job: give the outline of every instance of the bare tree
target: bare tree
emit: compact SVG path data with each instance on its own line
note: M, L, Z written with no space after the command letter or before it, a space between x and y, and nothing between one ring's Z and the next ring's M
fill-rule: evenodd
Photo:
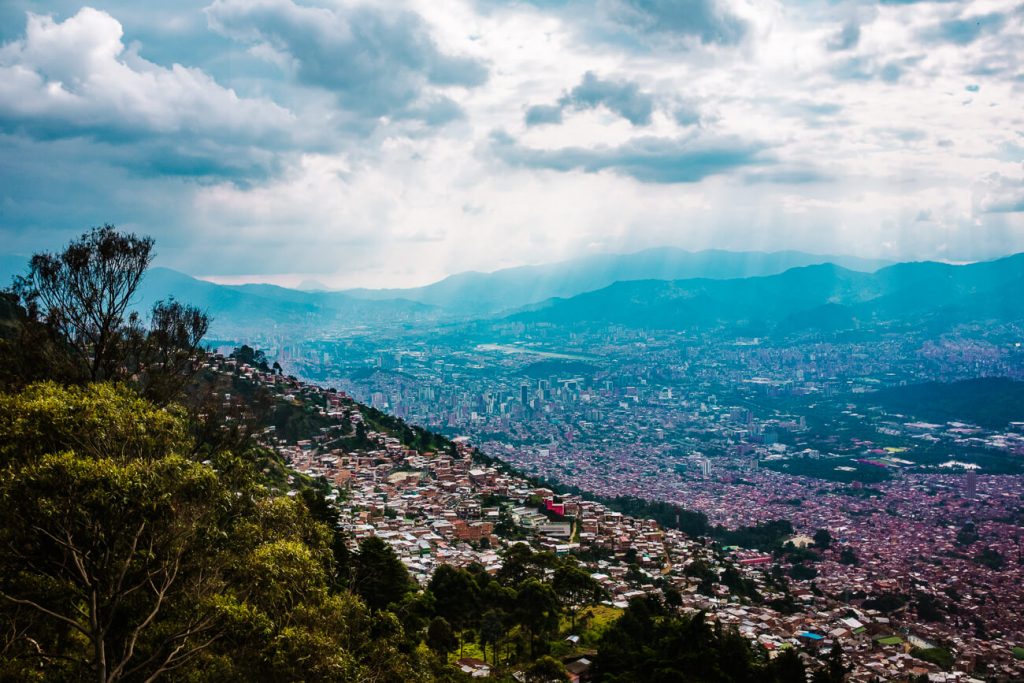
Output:
M105 379L115 373L126 315L143 276L153 257L153 239L119 232L111 224L89 230L58 254L38 253L31 259L29 275L15 279L15 289L31 313L42 317L65 338L88 369L88 374L91 380Z
M149 333L138 343L136 377L143 395L150 400L161 405L180 397L184 389L200 368L203 357L201 342L209 327L209 317L194 306L182 304L172 299L166 302L160 300L153 306Z

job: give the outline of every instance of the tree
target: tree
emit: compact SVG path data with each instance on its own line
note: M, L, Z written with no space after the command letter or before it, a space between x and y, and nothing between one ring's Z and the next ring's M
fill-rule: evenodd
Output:
M572 628L575 629L577 614L582 607L592 604L601 598L603 591L599 583L591 577L589 573L576 566L564 564L555 571L552 581L552 587L563 607L569 612Z
M816 547L823 549L827 549L831 546L832 540L830 532L826 529L821 528L815 531L813 538Z
M184 388L192 379L200 367L201 341L209 328L209 317L194 306L183 305L172 299L166 302L158 301L152 309L150 331L133 346L137 349L134 373L143 396L161 406L179 398Z
M518 587L514 607L513 616L516 622L525 628L530 633L530 650L531 656L536 656L538 642L543 638L554 632L558 628L559 612L559 604L558 599L551 587L535 578L528 578Z
M173 451L187 451L190 445L181 409L159 408L123 387L103 383L64 387L52 382L34 384L15 394L0 394L0 465L21 465L30 464L44 455L73 450L80 455L98 458L110 458L122 463L134 459L154 461Z
M458 647L459 642L450 624L442 617L434 617L429 624L427 631L426 643L428 647L438 655L443 658Z
M839 562L842 564L851 565L855 565L859 564L859 560L854 550L851 547L847 546L842 548L840 553Z
M843 654L841 646L838 641L834 641L828 655L825 668L817 670L812 680L816 683L843 683L846 679L846 675L850 669L843 663Z
M434 573L427 588L435 599L435 613L444 619L459 633L470 626L478 612L479 604L479 592L478 587L472 576L465 569L453 567L449 565L441 565ZM460 636L460 647L462 641Z
M557 660L550 656L543 656L530 665L524 672L526 683L551 683L565 681L569 680L565 667Z
M85 672L95 681L108 682L132 678L144 680L181 666L207 647L220 635L214 600L224 587L223 567L218 561L216 523L229 498L210 468L173 455L155 462L141 460L121 462L108 458L92 458L68 452L50 455L6 475L0 484L0 543L5 549L0 576L0 600L11 618L24 624L26 634L19 656L39 659L44 665L67 669L74 678Z
M377 537L368 537L361 542L353 560L353 573L352 590L361 597L372 610L382 610L392 603L400 602L403 596L413 588L413 584L406 568L401 562L389 544Z
M14 289L32 315L41 315L48 325L59 332L86 368L90 379L95 380L112 377L116 372L128 309L144 274L152 259L153 240L119 232L110 224L87 231L58 254L42 253L32 256L28 276L16 278Z
M806 683L807 679L806 667L795 649L790 647L784 650L776 657L772 660L769 668L773 679L777 683Z

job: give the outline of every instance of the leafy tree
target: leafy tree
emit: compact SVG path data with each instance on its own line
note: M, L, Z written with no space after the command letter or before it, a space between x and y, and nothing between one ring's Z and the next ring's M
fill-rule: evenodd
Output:
M243 344L241 347L234 349L229 357L237 360L239 364L245 364L263 371L268 372L270 368L267 362L265 353L262 351Z
M542 571L538 569L536 555L526 543L514 543L505 552L502 565L497 574L498 579L504 586L517 586L529 577L542 577Z
M179 409L158 407L122 387L104 383L64 387L50 381L32 385L15 394L0 394L0 464L26 464L44 455L73 450L80 455L98 458L108 457L122 462L131 459L155 460L174 450L189 450L189 441L182 413Z
M859 564L859 559L853 549L848 546L842 548L840 553L839 562L842 564L851 565L855 565Z
M201 341L208 330L210 319L196 307L182 304L172 299L168 302L158 301L152 309L150 329L146 335L131 345L135 348L134 376L139 385L142 395L160 405L164 405L180 397L184 389L200 369Z
M359 548L353 559L353 574L351 587L366 603L373 610L382 610L391 604L400 602L404 595L414 588L412 579L390 545L378 537L368 537L359 544Z
M822 549L828 549L831 545L833 539L829 531L823 528L815 531L813 538L815 546Z
M50 455L6 475L0 483L0 543L5 549L0 576L0 596L7 609L17 609L11 618L26 625L21 657L38 656L45 665L67 668L73 677L86 672L95 680L144 679L181 666L204 649L219 634L215 602L224 585L223 568L218 556L217 520L229 501L213 470L173 455L154 462L83 457L68 452Z
M844 664L842 648L838 641L834 641L829 653L825 668L815 672L812 680L816 683L843 683L850 668Z
M121 351L122 333L130 305L144 274L152 259L153 239L118 232L112 225L104 225L83 234L79 239L72 242L60 254L42 253L32 256L28 275L16 279L15 290L32 315L41 315L52 328L58 331L85 366L90 380L114 377Z
M718 681L723 682L764 680L763 669L755 663L747 641L735 632L709 628L702 612L692 616L680 616L667 612L663 604L651 595L632 600L622 616L607 629L600 639L594 665L594 680L600 683L624 683L628 681Z
M956 543L961 546L968 546L978 541L980 537L974 523L970 521L967 521L956 534Z
M429 648L441 657L445 657L459 646L459 642L450 624L442 617L435 617L431 621L428 627L427 632L426 643Z
M771 661L769 668L772 679L777 683L806 683L807 679L806 667L795 648L787 648Z
M559 604L558 599L551 587L535 578L528 578L519 585L514 604L513 619L530 634L530 655L536 657L539 642L557 630L559 619Z
M978 564L993 570L1000 571L1005 567L1006 562L1004 557L996 550L992 548L985 548L974 557L974 561Z
M562 605L570 615L572 629L576 628L576 618L580 609L599 600L604 592L599 583L587 572L574 565L564 564L555 570L552 580L552 587Z
M531 664L524 672L526 683L551 683L565 681L569 680L566 670L562 663L550 656L544 655Z
M435 571L427 588L436 600L435 609L436 614L445 619L457 632L469 627L478 610L479 602L479 591L476 583L468 571L448 565L441 565Z

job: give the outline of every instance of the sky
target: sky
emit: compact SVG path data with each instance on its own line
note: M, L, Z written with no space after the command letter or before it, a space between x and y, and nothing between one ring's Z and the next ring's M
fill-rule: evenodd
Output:
M1024 251L1024 5L1017 0L882 1L660 0L427 0L355 2L336 0L180 0L170 3L5 0L0 6L0 256L58 249L90 227L107 223L156 238L157 264L221 282L320 283L335 288L416 286L452 274L664 246L692 249L795 250L906 260L973 261Z

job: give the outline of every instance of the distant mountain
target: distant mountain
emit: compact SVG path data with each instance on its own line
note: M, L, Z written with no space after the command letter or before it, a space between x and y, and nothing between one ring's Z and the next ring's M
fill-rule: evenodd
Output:
M436 306L451 314L468 315L483 315L512 310L555 297L569 297L606 287L617 282L641 280L676 280L692 278L729 279L777 274L795 267L826 263L833 263L855 271L874 271L890 262L843 256L814 255L795 251L766 252L738 252L711 250L694 252L666 247L622 255L603 255L587 256L552 264L517 267L489 273L467 272L454 275L427 286L409 289L347 290L345 294L362 299L385 299L400 298Z
M321 332L334 327L418 319L434 315L433 307L414 302L397 300L370 301L358 299L336 292L307 292L263 284L241 285L221 285L197 279L182 273L164 268L151 268L144 277L136 306L141 311L148 311L157 300L171 298L194 305L208 312L213 319L211 336L249 335L279 331L294 332L305 329L315 329Z
M1024 291L1024 253L1002 259L960 266L929 262L895 264L872 273L858 272L830 264L794 268L777 275L727 280L696 279L665 281L619 282L608 287L565 299L552 299L509 316L509 320L560 324L609 323L648 328L683 329L742 325L762 333L770 331L786 334L808 330L835 331L889 323L901 323L946 327L960 323L989 320L1006 321L1024 320L1024 301L1018 292Z

